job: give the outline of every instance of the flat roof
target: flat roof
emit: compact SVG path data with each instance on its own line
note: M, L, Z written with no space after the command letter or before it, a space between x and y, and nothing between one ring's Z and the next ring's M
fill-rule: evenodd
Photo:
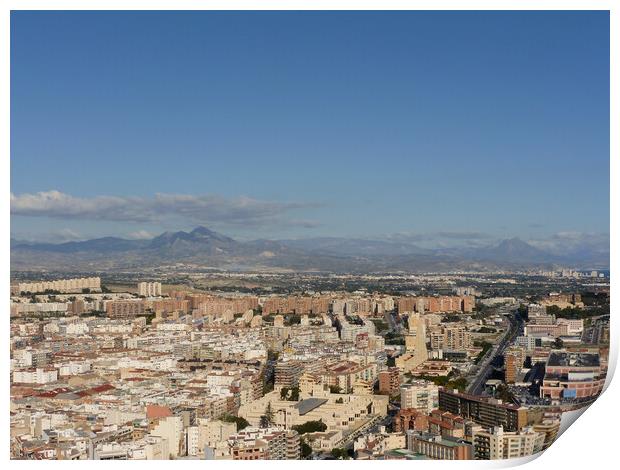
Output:
M385 451L385 455L389 455L399 457L403 457L407 460L427 460L430 458L425 455L406 449L394 449L392 450Z
M294 405L294 408L298 409L300 415L304 415L327 402L327 399L315 398L309 398L302 400Z
M594 353L562 352L564 351L554 351L550 353L547 364L549 366L584 367L596 367L600 366L600 358L598 354Z

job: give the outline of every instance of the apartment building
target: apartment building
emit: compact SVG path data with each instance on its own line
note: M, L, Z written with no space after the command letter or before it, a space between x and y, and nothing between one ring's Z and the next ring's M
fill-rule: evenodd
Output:
M325 371L318 374L321 383L331 386L339 387L340 390L345 393L351 393L355 384L360 382L371 383L376 379L377 371L377 363L360 364L352 361L342 361L335 364L328 366Z
M406 312L431 313L446 312L444 313L456 312L467 313L472 312L475 306L475 297L471 296L447 296L427 297L406 296L397 298L396 303L397 308L400 313Z
M406 434L407 438L407 449L414 452L424 455L431 459L438 460L468 460L472 459L473 452L472 445L461 439L451 438L433 434L409 430Z
M156 436L164 438L168 441L169 451L169 456L174 458L184 453L185 448L183 418L180 416L167 416L160 419L151 432L151 436Z
M506 349L504 356L505 380L506 383L513 384L516 382L518 375L521 371L526 357L524 349L517 346L513 346Z
M31 384L40 384L40 385L54 382L58 380L58 369L50 367L43 368L32 368L14 371L12 383Z
M545 435L536 431L531 427L525 427L519 431L511 432L507 432L500 426L495 426L488 430L479 430L475 431L473 436L474 458L480 460L486 460L509 459L528 456L542 451L545 439Z
M137 288L139 296L150 297L158 297L162 295L161 282L139 282Z
M446 411L470 419L481 425L489 427L498 426L503 426L504 430L511 432L517 431L527 425L527 408L505 403L498 400L490 399L458 392L451 390L440 388L439 393L439 410Z
M110 318L131 318L146 312L146 303L142 300L135 299L137 300L116 300L107 302L105 306L107 316Z
M438 407L439 401L439 387L431 382L427 381L416 381L402 385L400 389L401 395L401 409L414 409L422 413L429 413Z
M18 287L17 290L21 293L42 293L46 291L56 291L62 293L80 293L87 289L94 292L98 292L101 291L101 282L99 277L91 277L85 278L62 279L50 281L28 282L18 283Z
M389 367L388 369L383 371L379 372L378 376L379 382L379 394L394 395L398 392L400 385L400 370L396 367Z
M233 460L296 460L300 458L300 438L298 433L293 430L288 430L281 427L270 427L266 428L248 427L229 437L228 440Z
M290 388L299 387L299 381L304 371L304 366L301 361L292 360L287 361L278 361L275 367L275 386L279 388L285 387Z

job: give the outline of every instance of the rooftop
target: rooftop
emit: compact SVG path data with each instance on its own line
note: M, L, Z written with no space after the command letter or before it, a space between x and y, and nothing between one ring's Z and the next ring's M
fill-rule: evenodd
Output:
M300 416L304 415L327 402L327 399L313 398L309 398L300 401L293 407L298 409Z
M600 366L600 358L598 354L592 353L578 353L559 351L554 351L550 353L547 364L549 366L554 366L559 367L563 366L572 367L596 367Z

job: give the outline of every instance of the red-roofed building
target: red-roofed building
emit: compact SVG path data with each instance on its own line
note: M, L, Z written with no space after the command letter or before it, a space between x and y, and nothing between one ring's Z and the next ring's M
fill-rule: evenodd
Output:
M174 416L171 409L167 407L158 405L146 405L146 415L149 420L153 419L157 419Z

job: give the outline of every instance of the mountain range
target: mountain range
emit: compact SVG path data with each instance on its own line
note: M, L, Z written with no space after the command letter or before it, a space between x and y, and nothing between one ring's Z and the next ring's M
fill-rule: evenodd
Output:
M106 237L82 241L72 241L58 244L30 242L11 239L11 270L98 271L128 270L182 264L230 270L251 270L268 269L306 271L349 272L443 272L459 270L481 270L531 268L549 268L560 265L586 269L607 268L609 263L608 254L581 249L578 253L554 253L536 247L518 238L507 239L486 247L438 249L421 248L412 243L398 241L327 237L292 240L265 240L239 241L204 227L198 227L191 231L166 232L151 239L137 240L114 237Z

